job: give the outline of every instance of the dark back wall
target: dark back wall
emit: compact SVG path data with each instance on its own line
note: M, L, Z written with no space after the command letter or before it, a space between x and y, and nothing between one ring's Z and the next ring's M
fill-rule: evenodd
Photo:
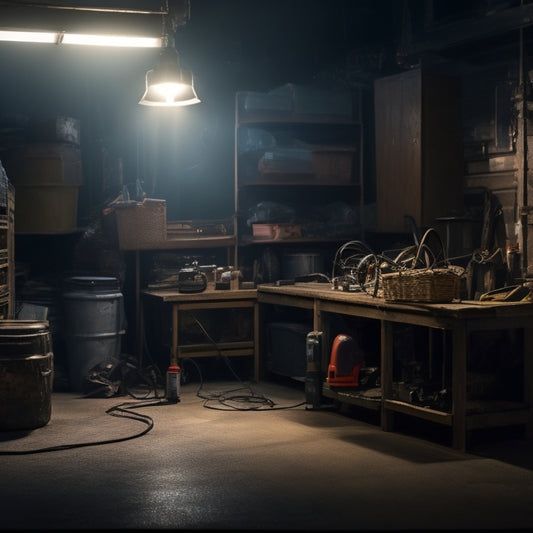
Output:
M311 83L325 70L336 78L344 67L350 50L358 46L384 42L392 37L391 22L400 2L380 2L380 10L372 0L357 1L335 0L329 2L301 0L263 2L258 0L191 0L190 20L177 30L175 39L182 65L193 72L197 92L203 103L188 108L164 109L141 107L137 103L143 93L145 72L156 64L158 50L92 48L49 45L0 43L0 67L2 81L0 91L0 126L23 122L25 118L63 116L80 119L84 182L80 190L79 213L81 226L120 190L117 160L122 160L124 182L133 183L140 178L149 197L166 198L168 219L219 218L230 216L234 209L233 177L234 159L234 97L237 90L267 91L285 83Z

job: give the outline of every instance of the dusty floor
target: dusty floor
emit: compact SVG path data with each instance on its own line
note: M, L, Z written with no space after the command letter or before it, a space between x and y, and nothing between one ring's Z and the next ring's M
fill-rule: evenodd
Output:
M72 393L52 393L52 417L45 426L29 431L0 431L0 472L1 529L69 529L300 530L533 529L533 445L510 434L476 442L468 453L456 451L428 435L417 435L415 431L383 432L373 419L333 409L305 410L303 387L264 381L239 390L239 382L210 382L200 388L196 382L182 386L179 403L138 407L142 404L155 402L128 397L84 398ZM112 409L113 417L105 412L127 402L127 411Z

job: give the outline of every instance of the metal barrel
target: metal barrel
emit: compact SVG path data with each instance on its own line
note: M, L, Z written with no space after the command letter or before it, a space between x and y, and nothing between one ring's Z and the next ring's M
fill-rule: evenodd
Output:
M17 430L34 429L46 425L51 418L53 381L53 354L52 341L47 321L27 320L0 320L0 430Z
M123 295L120 290L119 279L110 277L71 277L64 281L63 295L64 313L64 332L69 380L71 390L75 392L83 392L84 381L94 367L101 363L117 361L121 352L122 337L125 332L125 317Z

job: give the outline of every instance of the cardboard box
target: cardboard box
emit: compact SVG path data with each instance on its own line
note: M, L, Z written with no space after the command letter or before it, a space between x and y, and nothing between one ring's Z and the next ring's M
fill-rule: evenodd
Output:
M43 234L68 233L77 230L78 194L78 187L52 186L32 187L22 186L16 188L15 230L19 233L39 233Z
M331 183L348 183L353 180L356 149L350 146L314 146L312 150L312 166L314 175L316 180Z
M282 223L274 224L260 224L254 223L252 226L252 231L254 239L279 240L284 240L297 238L301 238L301 225L297 224Z

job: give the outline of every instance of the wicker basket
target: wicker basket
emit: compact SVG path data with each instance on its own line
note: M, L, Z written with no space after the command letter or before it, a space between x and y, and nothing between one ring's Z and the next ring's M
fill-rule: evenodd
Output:
M121 250L135 250L151 248L166 240L167 236L166 219L166 201L158 199L147 199L142 202L127 202L115 205L114 209L119 246Z
M439 269L414 269L391 273L383 274L382 279L383 296L386 301L440 303L452 302L455 299L460 299L460 284L461 278L460 274L452 269Z

